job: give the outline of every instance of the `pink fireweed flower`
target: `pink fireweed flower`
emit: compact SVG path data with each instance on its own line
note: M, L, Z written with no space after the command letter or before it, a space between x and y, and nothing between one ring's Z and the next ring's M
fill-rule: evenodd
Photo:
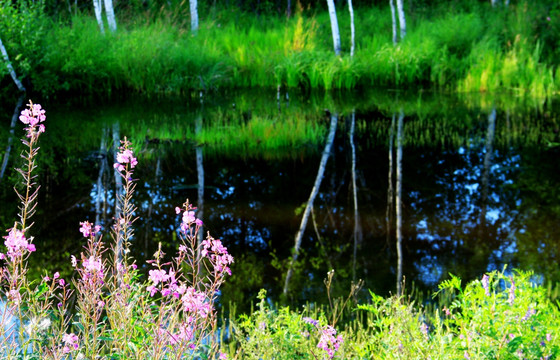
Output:
M10 229L8 236L3 237L5 239L4 243L8 250L6 254L11 260L13 260L24 255L26 251L31 252L37 251L34 245L29 243L25 237L23 232L15 228Z
M227 273L231 276L231 269L227 266L234 262L233 257L228 253L227 248L222 245L221 241L210 237L202 241L203 248L201 252L201 255L210 259L214 266L215 273Z
M16 305L18 305L21 301L21 296L18 290L10 290L7 294L8 299L14 303Z
M128 149L126 149L119 153L117 155L117 162L121 164L130 163L131 167L132 168L133 168L138 164L137 160L134 156L132 150Z
M196 219L194 211L184 211L182 219L183 223L185 223L189 225L193 223Z
M103 281L103 271L104 271L102 259L98 258L94 256L90 256L89 258L82 258L82 265L84 270L82 273L82 277L84 280L97 279Z
M98 225L93 226L93 224L87 221L83 222L80 222L80 232L82 233L83 237L87 238L91 236L92 235L94 235L100 231L101 227Z
M130 164L131 169L135 167L138 163L137 159L134 156L133 151L129 149L130 144L125 138L124 142L124 146L120 147L121 152L117 153L116 158L116 163L112 166L120 172L124 172L125 168L124 164Z
M158 290L155 286L151 285L146 288L146 290L151 294L149 295L153 297L158 291Z
M63 353L65 353L65 354L78 349L79 347L79 340L78 336L73 333L69 333L71 334L64 334L62 339L65 345L63 349Z
M187 343L192 341L194 336L194 332L192 326L190 326L186 324L181 324L180 327L179 332L175 334L169 334L169 339L168 339L170 344L175 345L182 343Z
M188 210L183 212L181 225L180 226L181 231L184 233L188 233L191 228L193 224L198 228L198 227L202 226L202 221L195 216L195 212L191 210Z
M169 275L167 275L165 270L160 270L154 269L156 270L150 270L149 273L149 280L153 282L154 286L159 284L161 282L166 282L169 277Z
M45 111L39 104L34 104L30 101L28 105L29 109L26 109L21 112L19 119L23 124L28 125L26 129L28 138L33 136L44 132L45 128L44 124L39 124L46 120Z
M189 313L194 313L203 318L207 317L211 310L211 305L206 300L206 295L202 292L198 291L192 287L188 287L183 295L181 299L183 306L184 310Z

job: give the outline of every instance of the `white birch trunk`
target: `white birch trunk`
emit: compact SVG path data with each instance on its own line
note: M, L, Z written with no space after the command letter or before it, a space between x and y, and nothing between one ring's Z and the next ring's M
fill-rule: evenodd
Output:
M7 145L2 164L0 171L0 183L3 178L8 162L12 147L12 145L15 129L20 112L19 110L23 103L24 99L23 93L19 98L15 108L10 127L10 134L8 140L8 145ZM1 318L0 321L1 323Z
M406 22L403 4L403 0L397 0L397 9L399 21L400 33L400 39L402 40L405 38L406 34Z
M352 2L352 0L348 0L348 2L350 17L351 25L350 23L351 29L351 42L350 55L352 58L354 54L355 44L355 33L354 16L354 12Z
M395 9L394 0L390 0L390 5L392 21L392 41L394 45L396 45L398 41L397 36L397 32L396 13Z
M341 51L340 35L335 7L334 0L327 0L331 25L333 39L333 43L335 55L339 56Z
M189 0L190 7L191 23L191 33L196 34L198 30L199 22L198 17L197 0Z
M396 209L396 235L397 265L397 296L401 296L402 294L403 271L402 250L402 157L403 129L403 124L404 114L402 109L399 114L397 129L397 134L396 173L396 197L395 201Z
M330 129L320 163L316 179L306 206L299 229L296 235L293 254L286 277L283 291L284 295L287 295L289 288L289 283L293 273L293 268L297 260L303 236L308 220L310 214L313 208L313 203L318 193L324 174L327 161L330 154L336 131L336 128L338 120L338 115L332 113L331 118Z
M115 18L113 5L113 1L111 0L104 0L106 16L107 16L108 25L111 32L116 32L117 28L116 20Z
M94 10L94 11L98 25L100 29L101 33L104 33L104 26L102 16L102 10L103 6L101 0L93 0Z
M17 77L17 76L10 61L8 54L2 42L1 37L0 40L0 51L2 54L3 59L6 64L6 66L13 80L17 87L21 92L25 92L26 90L22 83L20 81Z

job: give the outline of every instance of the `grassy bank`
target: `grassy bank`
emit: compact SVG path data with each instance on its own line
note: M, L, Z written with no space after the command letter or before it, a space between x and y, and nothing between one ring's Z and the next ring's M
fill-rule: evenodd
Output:
M198 34L194 37L185 21L164 12L157 17L139 13L122 15L117 34L101 34L92 14L79 13L68 20L57 21L43 17L39 43L28 48L17 42L10 42L6 45L10 54L16 54L14 65L34 90L46 94L80 93L109 95L129 90L146 94L181 94L192 90L262 86L329 90L380 86L402 88L413 87L465 92L486 92L505 91L533 97L548 97L560 91L558 36L559 19L549 7L522 1L506 8L492 9L488 3L463 8L443 7L412 12L408 16L408 30L406 39L396 47L391 42L390 8L369 7L356 9L356 50L354 58L349 56L350 28L347 9L338 8L343 50L343 56L333 56L328 13L301 11L291 18L241 13L237 10L209 10L207 15L201 14L202 22ZM5 75L1 84L10 85L9 78ZM177 11L184 12L186 4L179 5ZM11 34L5 28L2 35Z
M536 284L537 279L533 274L514 271L513 273L493 272L465 285L459 278L453 277L439 285L439 291L432 299L408 297L397 297L383 298L370 291L371 297L367 303L351 307L344 318L339 318L335 315L342 310L343 300L329 307L308 306L298 311L287 307L272 308L266 303L264 293L259 296L261 300L254 313L231 320L232 330L225 347L231 358L256 359L265 358L288 359L500 359L552 359L557 357L560 350L557 333L558 325L558 308L547 298L545 289ZM336 324L341 342L325 341L332 352L324 351L322 346L328 332L328 324Z

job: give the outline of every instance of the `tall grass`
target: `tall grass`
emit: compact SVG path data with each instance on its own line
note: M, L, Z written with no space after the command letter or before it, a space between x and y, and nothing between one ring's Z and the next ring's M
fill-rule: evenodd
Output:
M551 22L559 22L557 18L546 20L550 30L544 35L525 22L542 21L539 6L528 7L523 3L496 10L484 5L472 7L468 13L461 10L438 11L410 15L408 37L395 47L390 41L390 16L387 8L363 8L356 11L357 40L355 57L351 58L345 48L349 43L349 25L345 10L339 9L344 54L337 58L331 51L328 17L324 13L314 14L300 10L293 18L253 17L235 12L214 12L214 17L202 22L199 33L194 37L175 16L161 16L142 21L142 16L125 22L117 34L100 35L94 18L84 15L75 16L69 25L52 26L45 37L41 63L34 78L37 88L44 92L77 91L88 93L106 93L128 90L149 94L180 94L195 89L210 90L221 87L297 87L319 89L345 89L375 86L410 87L426 87L464 92L510 91L535 97L551 96L559 91L558 62L550 39L555 39ZM244 22L236 22L235 18L242 18Z

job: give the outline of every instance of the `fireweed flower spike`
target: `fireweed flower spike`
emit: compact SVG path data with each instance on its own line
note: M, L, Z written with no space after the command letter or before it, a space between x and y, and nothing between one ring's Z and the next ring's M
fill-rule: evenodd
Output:
M122 174L126 170L130 170L134 168L138 163L137 159L135 158L132 150L131 149L131 144L126 138L120 143L124 144L119 148L120 152L116 156L117 162L112 166L116 169ZM130 168L127 168L127 165L130 165Z
M18 230L14 227L9 232L8 236L4 236L4 243L7 249L6 255L10 258L11 261L15 261L15 260L23 257L26 252L33 252L36 250L35 245L29 243L22 231Z
M35 140L39 135L45 131L45 127L42 123L46 120L45 111L46 110L42 109L40 104L34 104L30 101L28 105L29 109L23 110L19 118L22 123L29 126L25 129L27 132L27 137L31 138Z

